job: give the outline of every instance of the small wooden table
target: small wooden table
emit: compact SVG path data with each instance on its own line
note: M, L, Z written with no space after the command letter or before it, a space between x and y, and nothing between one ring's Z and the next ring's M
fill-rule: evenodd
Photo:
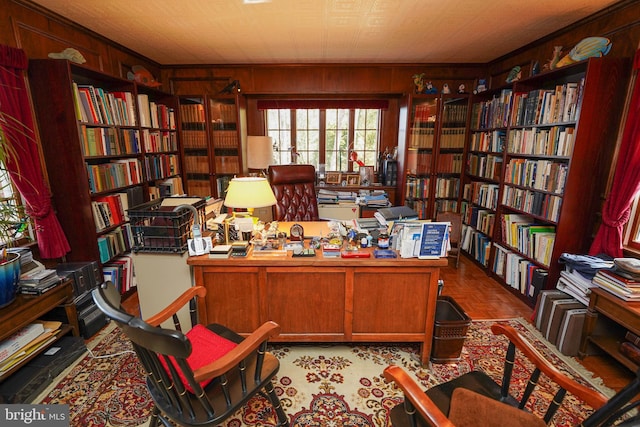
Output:
M640 336L640 302L627 302L600 288L591 288L590 301L582 333L581 345L579 355L585 358L590 343L596 346L634 372L638 370L639 366L618 351L620 344L627 330ZM596 333L599 315L603 315L609 323L601 333Z
M315 257L293 257L290 251L286 257L257 257L250 255L245 258L211 259L206 255L189 258L187 262L193 267L195 284L207 287L207 295L199 309L202 323L221 323L242 334L249 334L265 321L272 320L281 325L281 334L273 341L284 342L417 342L421 344L421 358L424 365L428 362L431 350L438 288L439 268L447 265L446 258L432 260L359 258L361 259L325 258L319 249Z

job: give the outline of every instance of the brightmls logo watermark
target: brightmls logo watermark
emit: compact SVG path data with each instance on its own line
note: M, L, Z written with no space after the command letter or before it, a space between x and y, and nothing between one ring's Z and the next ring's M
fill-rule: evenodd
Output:
M0 405L0 426L6 427L23 426L48 427L70 427L69 416L69 405L47 405L9 404L7 405Z

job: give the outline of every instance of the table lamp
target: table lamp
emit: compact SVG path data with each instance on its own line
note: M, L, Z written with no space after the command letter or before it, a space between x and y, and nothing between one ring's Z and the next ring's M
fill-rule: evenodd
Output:
M268 136L247 136L247 166L249 170L261 170L264 176L264 172L273 162L273 139Z
M230 181L226 195L224 205L230 208L247 209L248 217L253 217L254 208L271 206L276 204L276 199L269 183L267 179L263 177L236 177ZM233 216L225 221L225 240L228 244L229 236L229 222L235 220L236 212ZM248 232L251 230L239 230L243 232Z

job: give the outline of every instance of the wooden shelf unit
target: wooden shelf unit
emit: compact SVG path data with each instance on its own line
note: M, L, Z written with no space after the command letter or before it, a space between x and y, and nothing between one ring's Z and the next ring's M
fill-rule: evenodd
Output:
M530 305L535 303L531 281L533 270L540 269L547 272L546 288L554 288L562 267L557 261L561 253L587 253L596 227L607 180L607 167L612 156L624 90L627 70L625 59L604 57L591 59L530 77L503 87L473 95L468 151L469 158L464 177L464 204L463 250L502 283ZM549 150L532 150L516 143L523 134L534 135L533 140L544 141L546 135L558 135L571 133L573 147L563 152L556 152L552 136ZM555 228L555 238L546 253L536 253L526 239L533 240L535 233L524 224L537 227L536 232L542 232L542 226ZM545 111L564 109L566 105L554 104L552 95L573 92L575 87L576 102L574 114L544 116ZM522 121L528 104L517 99L538 99L552 100L537 111L535 102L530 112L532 120ZM540 186L541 181L548 178L535 168L552 168L563 172L549 175L550 182L558 182L558 187ZM473 210L493 216L493 227L484 229ZM477 196L481 187L484 195L490 194L491 203ZM505 219L519 224L507 230ZM538 183L531 180L531 176L539 178Z
M162 187L181 192L180 163L180 148L176 126L177 97L64 60L40 59L29 62L29 79L55 210L72 250L66 255L66 261L107 261L98 248L98 240L113 233L126 233L127 219L101 230L95 225L92 204L98 198L139 187L144 201L160 195ZM79 113L78 86L86 86L109 93L127 94L134 101L127 104L130 122L119 122L114 119L101 121L86 118ZM111 151L105 151L99 140L93 148L86 134L91 132L100 135L116 135ZM148 122L143 121L143 100L148 100L147 108L158 118ZM117 247L120 254L129 251L126 243ZM130 144L123 144L127 134ZM89 170L101 171L94 175Z
M580 352L580 357L584 357L589 354L590 343L612 357L633 372L637 371L640 366L620 352L620 345L627 330L640 336L640 303L634 302L627 302L602 289L591 288L590 301L582 333ZM597 324L602 315L608 323L606 328L599 328Z
M405 205L413 208L424 219L434 219L438 212L450 211L458 212L460 208L461 180L464 162L469 106L469 94L436 94L432 95L408 95L402 108L399 140L400 146L399 152L402 177L399 189Z
M246 100L239 94L231 95L179 95L181 113L180 130L183 143L183 159L187 190L189 195L205 197L210 196L223 198L230 179L236 175L241 175L247 172L244 160L246 156Z
M75 336L79 336L79 327L77 317L76 307L73 303L73 288L70 280L64 280L60 285L41 295L35 296L18 294L15 301L0 310L0 341L6 339L53 309L57 306L64 305L69 324L63 324L59 331L55 334L55 340L49 344L40 348L9 370L0 375L0 383L6 379L60 338L70 332Z

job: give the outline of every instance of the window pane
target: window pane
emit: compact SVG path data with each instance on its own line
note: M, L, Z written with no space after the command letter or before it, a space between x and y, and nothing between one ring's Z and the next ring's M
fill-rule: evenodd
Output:
M266 111L267 135L272 137L274 142L274 164L290 164L291 133L291 110L272 109Z
M379 132L380 110L372 109L356 109L354 121L354 150L356 151L358 160L362 161L366 165L377 167L377 157L379 141ZM358 165L354 163L354 170L359 169Z
M312 164L317 168L319 164L319 109L299 109L295 111L296 117L296 150L298 154L297 163L308 164Z

